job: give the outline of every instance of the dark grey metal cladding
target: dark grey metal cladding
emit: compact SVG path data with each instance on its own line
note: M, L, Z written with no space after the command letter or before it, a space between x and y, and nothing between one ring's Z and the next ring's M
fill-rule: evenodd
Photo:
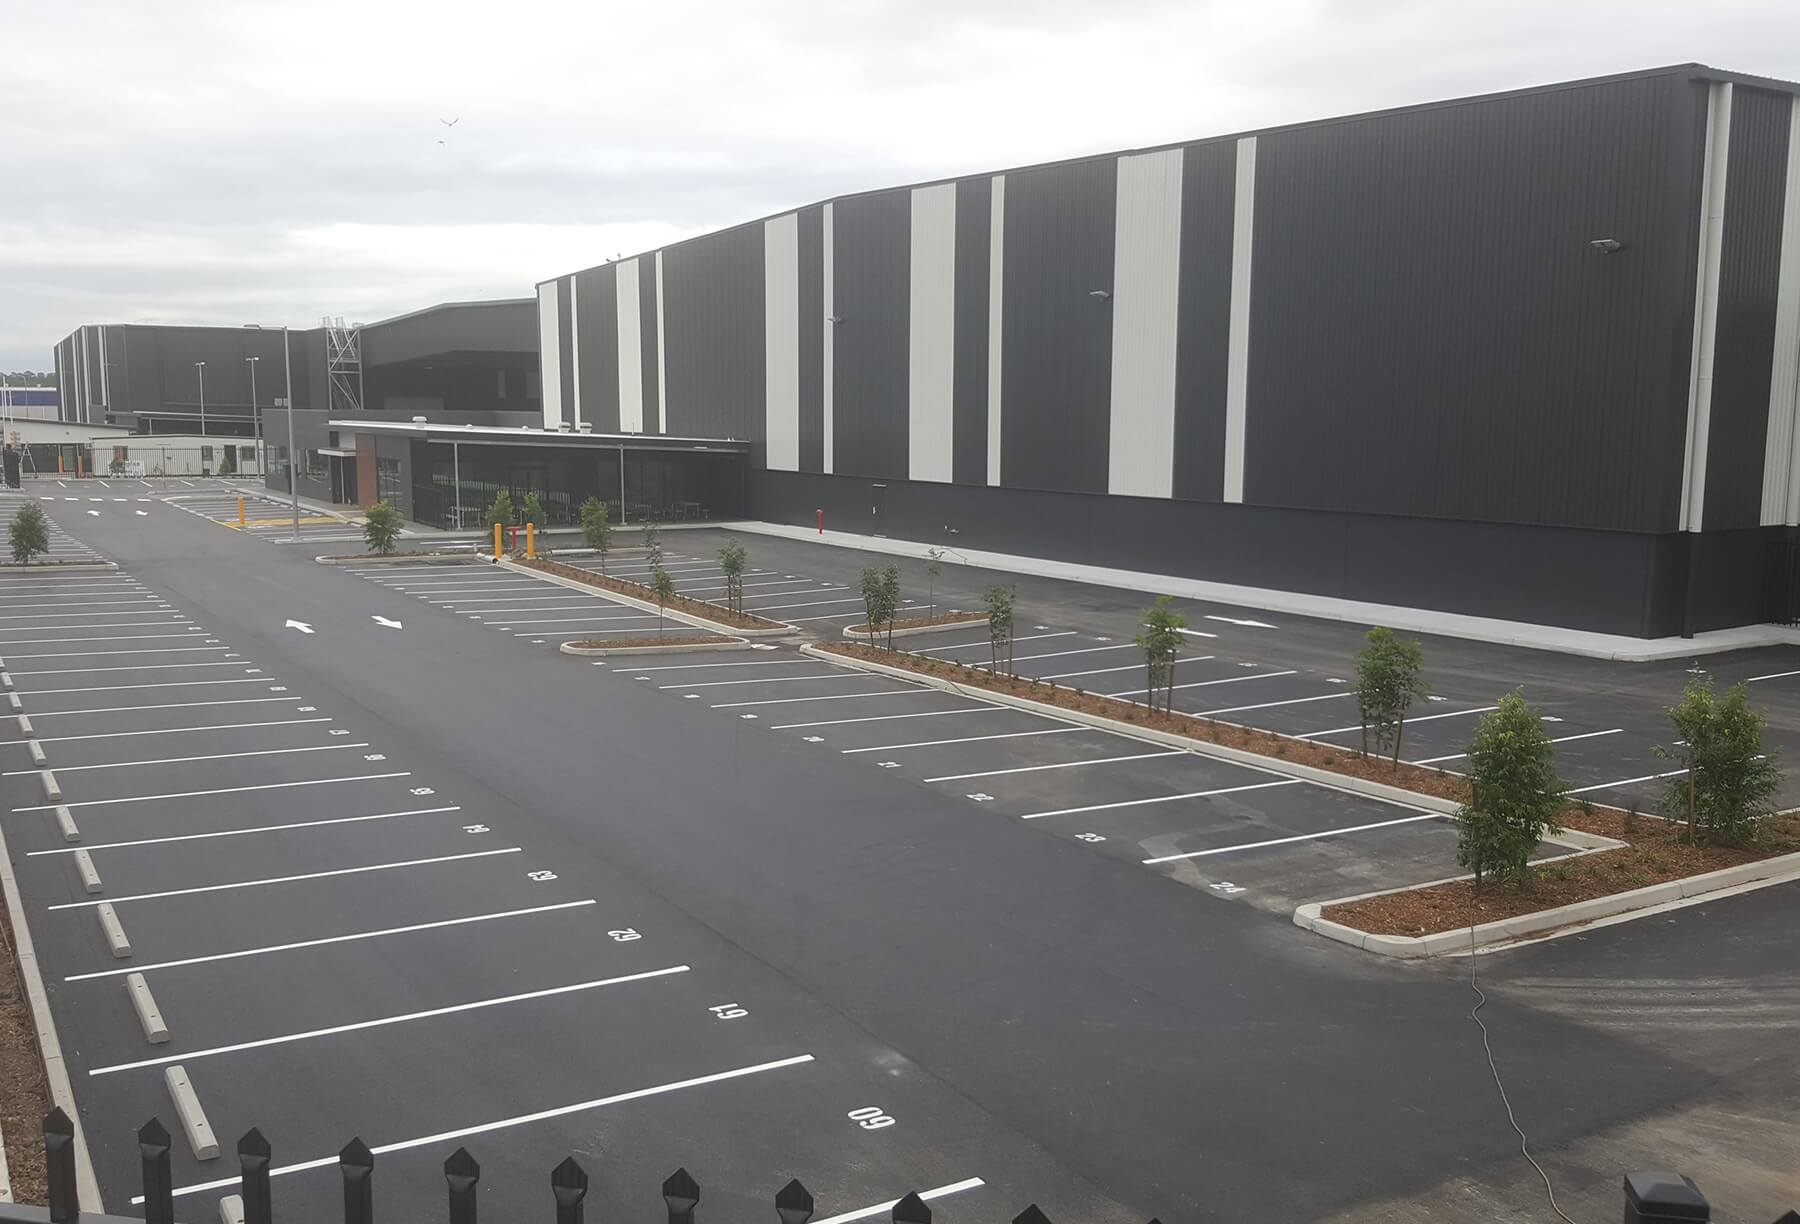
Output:
M575 362L573 330L574 326L572 303L573 277L567 275L556 282L558 313L558 346L560 403L557 407L557 419L572 424L574 420L574 378Z
M1112 335L1110 299L1092 296L1095 291L1112 291L1117 165L1111 157L1012 173L1006 176L1003 250L1001 482L1008 487L1106 493L1108 485Z
M620 427L618 374L616 270L614 265L605 265L575 274L578 309L578 355L580 366L580 400L581 420L600 433L618 432Z
M909 189L900 189L841 200L834 204L834 312L841 322L834 326L834 472L883 479L904 479L908 466L911 202Z
M1704 526L1706 530L1754 527L1760 522L1764 449L1766 445L1789 132L1793 105L1791 96L1737 87L1733 95L1705 491Z
M366 325L361 332L362 358L365 365L379 365L418 360L450 352L498 352L537 353L539 345L536 298L499 301L444 304Z
M667 329L668 432L674 436L761 439L763 432L766 366L763 226L758 223L708 235L664 250L664 324ZM643 308L646 432L656 432L654 257L640 259Z
M659 377L659 324L657 266L655 255L647 255L639 258L639 305L641 369L643 392L643 433L662 433Z
M1222 501L1237 147L1235 140L1187 147L1183 158L1175 416L1172 494L1179 499Z
M1693 282L1692 175L1698 160L1691 82L1667 75L1273 132L1259 138L1246 440L1246 502L1369 512L1650 530L1672 527L1679 499L1681 442L1686 418L1685 378ZM1587 245L1608 236L1628 244L1611 256Z
M797 217L798 265L798 334L799 368L798 405L799 471L823 472L823 207L813 206L799 210Z
M987 474L989 359L989 294L991 271L991 218L992 178L980 177L956 183L954 306L953 434L952 449L953 481L966 484L986 484Z

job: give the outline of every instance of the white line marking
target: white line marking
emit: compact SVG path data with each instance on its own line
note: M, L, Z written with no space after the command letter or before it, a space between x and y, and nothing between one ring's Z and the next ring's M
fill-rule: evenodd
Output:
M1257 842L1142 860L1145 866L1228 853L1245 850L1306 841L1436 819L1447 819L1434 813L1425 813L1414 816L1342 828L1326 830L1316 833L1272 839Z
M936 692L927 688L898 688L900 689L868 691L864 693L801 697L784 699L766 699L751 701L713 704L710 708L733 708L830 700L836 700L905 695L921 695Z
M593 1099L550 1109L372 1147L370 1152L377 1156L418 1147L436 1145L477 1135L588 1111L631 1101L813 1062L813 1055L806 1054ZM334 1155L268 1170L271 1177L336 1165L339 1157ZM240 1184L238 1176L177 1188L173 1194L178 1197ZM137 1196L132 1205L142 1204L142 1196Z
M812 1224L848 1224L878 1216L885 1216L901 1200L895 1199L858 1210L833 1216L822 1220L815 1220ZM987 1183L977 1177L949 1184L917 1194L922 1201L931 1201L954 1194L981 1187Z
M194 668L233 666L238 664L219 661L201 661L167 664L145 665L128 665L120 667L71 668L41 669L29 671L13 671L13 675L54 675L126 672L144 670L182 670Z
M793 724L771 725L770 730L797 729L879 721L887 721L910 718L996 712L997 707L983 705L947 710L891 715L862 717L846 719Z
M113 904L265 886L347 875L366 873L523 852L521 847L512 847L330 870L279 877L273 877L115 897L110 899ZM53 904L45 908L50 911L92 907L106 903L108 899Z
M1172 686L1175 690L1179 690L1269 678L1276 678L1296 674L1294 668L1278 671L1236 675L1205 681L1184 683ZM1110 697L1121 697L1143 692L1142 687L1104 695Z
M460 806L443 807L294 822L270 826L257 826L182 835L174 835L106 843L88 843L81 847L73 846L28 852L26 857L33 857L75 853L84 848L90 851L178 843L327 826L349 823L358 823L421 815L442 814L462 811Z
M53 639L0 639L0 648L9 648L16 645L33 644L62 644L80 642L102 642L183 638L187 636L185 628L183 633L173 634L127 635L101 635L86 637L69 637Z
M63 630L78 628L120 628L171 627L189 623L187 617L166 610L153 613L145 613L171 618L166 620L150 622L112 622L78 626L58 623L26 626L4 626L4 632L20 631ZM81 641L122 640L126 639L94 637L90 638L60 639ZM182 636L178 635L150 635L155 636ZM132 615L121 613L115 613L111 615Z
M1110 645L1061 651L1055 651L1016 657L1013 661L1015 664L1037 659L1064 657L1089 653L1106 652L1124 649L1139 649L1132 643L1123 643Z
M337 778L300 780L198 791L157 795L137 795L61 804L69 808L108 805L133 802L202 797L225 794L409 777L410 771ZM13 812L52 810L58 804L13 808Z
M168 687L190 687L227 684L250 683L266 683L270 678L266 676L175 682L161 682L112 686L90 686L20 690L27 695L38 696L71 693L118 691L132 691ZM18 673L22 674L42 674L38 673Z
M66 976L65 982L78 981L237 959L366 939L445 928L595 905L596 899L574 901L352 933L181 959Z
M1407 719L1406 725L1452 717L1461 717L1488 712L1497 709L1497 705L1416 717ZM1301 739L1312 739L1324 736L1352 732L1361 732L1361 724L1351 726L1313 732L1295 737Z
M35 658L102 657L159 653L184 653L222 651L228 649L223 646L203 646L176 648L154 648L113 651L81 651L38 653L9 656L19 658Z
M925 782L929 783L971 779L1111 763L1127 762L1181 755L1189 755L1186 750L1172 749L1152 753L1138 754L1109 758L1098 758L954 775L925 778Z
M833 621L841 619L862 618L867 614L859 609L836 614L816 616L803 618L786 618L787 623L796 625L824 621Z
M1743 683L1749 683L1775 679L1784 678L1800 675L1800 670L1795 670L1769 674L1747 678Z
M291 701L292 697L283 696L246 699L233 699L214 701L175 703L60 711L32 711L33 720L53 716L119 713L178 708L198 708L228 705Z
M860 672L845 670L839 672L801 676L763 677L733 680L657 685L658 690L677 689L690 689L751 684L770 684L777 683L852 678L868 678Z
M1344 698L1354 696L1354 692L1346 690L1308 697L1222 708L1196 712L1196 716L1202 717L1220 714L1271 708L1329 699Z
M196 762L253 757L268 755L278 755L371 747L367 742L349 742L314 746L249 751L176 758L154 759L135 761L79 765L57 765L57 773ZM39 772L35 770L4 771L0 776L21 776Z
M943 651L986 646L991 644L987 639L977 641L943 645L922 649L918 653L930 654ZM1057 632L1014 637L1014 642L1069 636L1074 636L1077 631L1059 631Z
M491 998L272 1037L207 1048L126 1063L91 1068L87 1074L94 1076L290 1043L426 1019L676 975L691 971L686 964L661 969Z
M1614 729L1585 733L1552 739L1548 742L1559 744L1584 739L1621 733L1623 728ZM1467 752L1452 754L1407 762L1414 765L1427 765L1467 757Z
M1678 769L1655 774L1569 789L1568 794L1577 794L1663 779L1685 773L1686 769Z
M949 745L1023 737L1082 732L1098 732L1102 729L1082 726L1065 726L1052 728L943 740L914 742L890 745L844 749L838 750L844 754L895 751L914 748Z
M755 610L759 613L770 611L847 604L859 604L863 602L860 597L775 605L758 605Z
M168 610L167 602L158 600L147 606L142 598L122 600L83 600L78 602L48 605L50 607L100 607L127 606L145 609L146 614L154 612L160 613ZM127 615L127 613L109 612L105 613L67 613L72 616L95 615ZM1 619L13 619L41 615L41 610L35 610L31 612Z
M1036 678L1040 680L1057 680L1115 673L1125 671L1144 671L1143 665L1138 663L1116 667L1046 675L1039 674ZM1177 662L1187 662L1187 659L1182 659Z
M109 616L118 617L165 616L175 615L172 609L166 606L144 608L140 611L120 611L85 613L67 613L63 615L64 620L92 617ZM0 621L19 619L29 619L39 616L41 612L34 612L0 616ZM137 607L143 607L138 601L119 601ZM36 627L15 626L10 628L26 629Z
M1300 779L1287 778L1275 781L1222 788L1198 792L1192 792L1109 803L1053 810L1024 815L1018 818L1025 820L1130 807L1200 798L1259 789L1298 784Z
M37 737L41 743L57 743L101 739L158 735L203 731L233 730L243 728L312 724L333 721L328 717L287 720L277 720L236 724L223 724L193 727L162 728L58 737ZM26 743L25 739L0 741L0 745Z
M787 659L764 660L747 662L681 664L637 668L636 671L651 672L666 670L686 670L733 667L784 665L817 665L815 660L808 658L791 658Z

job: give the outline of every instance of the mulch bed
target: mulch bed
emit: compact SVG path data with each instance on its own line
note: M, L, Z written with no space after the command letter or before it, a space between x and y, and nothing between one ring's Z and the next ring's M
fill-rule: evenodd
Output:
M953 625L969 623L984 623L989 619L987 613L948 613L932 616L896 620L891 627L895 631L943 625ZM868 625L864 623L850 626L848 632L861 634L868 632ZM882 633L886 633L889 627L884 624L881 628Z
M1709 847L1687 844L1685 826L1645 816L1634 818L1612 809L1598 809L1593 813L1571 811L1564 816L1564 826L1628 841L1628 846L1537 866L1522 881L1476 887L1469 879L1331 906L1321 912L1326 919L1374 934L1421 936L1509 918L1800 851L1800 813L1765 819L1755 842L1742 847Z
M657 598L654 588L554 561L528 559L517 561L520 565L654 603ZM732 612L719 605L679 595L668 602L667 607L731 627L745 629L772 629L785 627L782 623L751 615Z
M0 930L5 936L5 947L0 949L0 1129L15 1202L40 1205L47 1202L46 1171L42 1146L42 1123L52 1106L31 1014L14 956L10 921L0 903Z
M608 649L646 647L655 647L717 643L726 640L716 636L678 636L623 639L581 640L570 644L585 648L604 648Z
M1464 800L1465 784L1460 776L1425 767L1360 756L1344 747L1287 737L1177 712L1150 711L1142 704L1119 698L1110 698L1054 684L1001 675L898 650L890 651L868 643L847 642L822 645L824 650L955 681L976 688L999 692L1210 742L1358 778L1391 785L1457 802Z

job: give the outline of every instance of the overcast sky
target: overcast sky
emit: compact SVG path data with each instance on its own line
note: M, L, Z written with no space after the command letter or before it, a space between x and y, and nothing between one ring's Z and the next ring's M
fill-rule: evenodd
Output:
M1800 4L1792 0L1193 0L902 0L551 2L275 0L13 0L5 6L0 141L7 185L0 208L0 369L49 369L51 345L81 322L315 323L326 314L367 321L445 300L528 295L535 281L706 230L847 191L1676 62L1800 80Z

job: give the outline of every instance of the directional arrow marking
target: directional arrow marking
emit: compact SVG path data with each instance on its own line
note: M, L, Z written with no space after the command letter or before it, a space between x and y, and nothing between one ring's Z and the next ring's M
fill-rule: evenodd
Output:
M286 621L285 627L294 628L299 630L305 634L313 634L314 630L309 624L290 619Z
M371 618L383 626L399 629L403 627L399 620L393 620L377 615Z
M1251 619L1242 619L1209 614L1204 618L1245 627L1254 627L1274 630L1277 626Z

